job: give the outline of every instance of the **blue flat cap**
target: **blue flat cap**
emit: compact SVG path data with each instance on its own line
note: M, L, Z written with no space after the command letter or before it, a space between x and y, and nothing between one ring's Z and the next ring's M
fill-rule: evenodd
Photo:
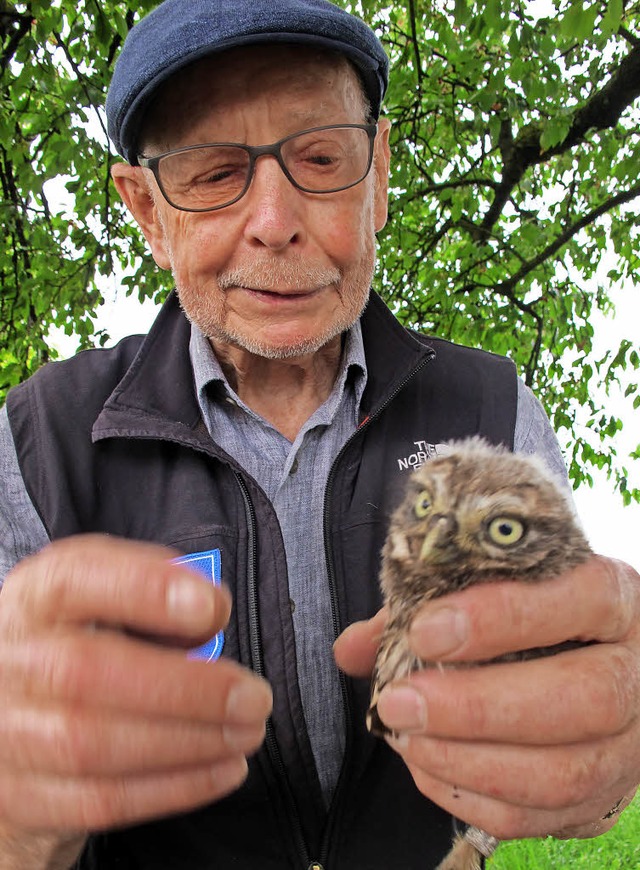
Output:
M183 67L205 56L231 48L259 43L296 43L335 50L347 57L359 71L374 117L378 117L388 78L388 58L375 33L362 21L326 0L166 0L130 30L115 67L106 103L109 134L118 152L131 164L137 164L137 138L145 109L158 86Z

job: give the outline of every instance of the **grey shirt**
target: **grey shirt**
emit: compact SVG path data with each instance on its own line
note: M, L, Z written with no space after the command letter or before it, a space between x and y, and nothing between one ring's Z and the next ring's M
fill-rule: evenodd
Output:
M359 322L346 335L340 369L330 396L305 423L293 443L243 404L228 383L207 339L193 326L190 347L194 381L205 424L215 441L257 481L273 504L283 534L296 642L297 665L303 708L323 793L328 804L339 773L344 743L343 717L338 673L331 653L334 634L323 541L324 485L333 462L343 445L357 427L359 407L368 376ZM16 562L48 543L48 536L23 484L5 407L0 410L0 582ZM540 455L551 469L566 481L566 472L558 442L541 405L519 379L514 448L517 452Z

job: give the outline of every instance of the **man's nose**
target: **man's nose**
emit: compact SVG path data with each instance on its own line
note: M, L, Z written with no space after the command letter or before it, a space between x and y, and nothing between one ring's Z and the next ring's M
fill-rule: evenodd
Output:
M265 246L272 250L280 250L291 244L298 244L304 239L303 212L303 194L289 181L275 158L269 154L257 158L250 187L245 196L249 210L249 217L246 224L245 231L254 242Z

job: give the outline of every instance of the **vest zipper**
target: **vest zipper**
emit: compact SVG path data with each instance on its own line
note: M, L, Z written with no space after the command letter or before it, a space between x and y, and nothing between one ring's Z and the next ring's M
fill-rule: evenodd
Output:
M244 501L247 520L249 559L247 576L248 592L249 631L252 669L261 677L265 676L260 630L257 583L256 513L247 487L241 473L234 471ZM292 825L292 831L296 849L301 862L301 870L322 870L322 866L310 860L299 813L288 783L285 766L281 756L275 735L272 719L268 718L266 725L265 744L270 761L278 779Z
M329 522L329 509L337 465L352 441L378 417L423 367L436 356L432 350L424 356L421 360L373 413L365 418L344 444L335 459L330 470L325 491L323 514L325 555L331 603L334 634L336 640L342 630L333 556L333 550L328 532ZM348 754L353 736L353 722L350 708L346 678L343 672L339 670L339 678L343 703L345 726L345 752L341 770L331 803L320 852L320 870L325 866L334 822L344 798L344 782L348 768Z
M345 674L340 671L339 677L345 721L345 754L341 770L331 804L322 841L319 861L310 860L309 853L297 807L289 786L284 765L275 736L272 720L267 720L265 742L268 756L278 778L289 814L295 846L301 861L301 870L325 870L333 824L344 796L344 782L348 768L347 757L352 737L352 720ZM332 612L334 635L337 639L341 631L332 547L328 532L328 509L336 470L339 460L353 440L378 417L413 378L435 355L432 351L424 357L375 411L362 422L356 431L347 440L339 452L331 467L325 492L323 513L324 517L324 544ZM264 678L265 674L262 650L258 604L257 570L256 515L249 491L240 472L233 470L244 501L247 520L249 559L247 577L251 662L253 671Z

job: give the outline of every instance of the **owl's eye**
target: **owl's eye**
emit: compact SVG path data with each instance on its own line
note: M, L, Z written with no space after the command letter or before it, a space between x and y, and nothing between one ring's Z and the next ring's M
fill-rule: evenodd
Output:
M414 512L417 518L422 519L428 514L431 508L431 495L425 490L421 491L416 500L414 506Z
M503 516L497 516L489 524L488 528L489 536L494 543L503 546L510 546L520 541L524 534L525 529L523 523L519 520L513 517Z

